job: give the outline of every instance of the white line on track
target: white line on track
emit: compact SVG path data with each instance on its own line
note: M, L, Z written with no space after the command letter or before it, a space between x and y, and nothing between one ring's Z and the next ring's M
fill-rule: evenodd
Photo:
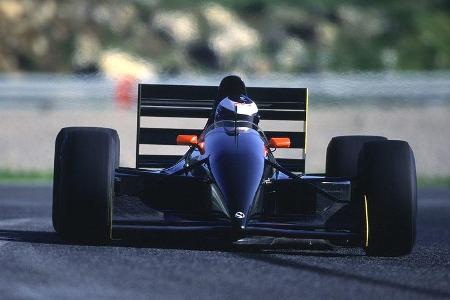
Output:
M422 201L418 201L418 206L425 207L437 207L446 208L450 207L450 199L445 199L437 198L435 199L429 199Z
M33 220L32 218L13 218L15 219L10 219L0 220L0 226L12 226L24 224L29 222Z

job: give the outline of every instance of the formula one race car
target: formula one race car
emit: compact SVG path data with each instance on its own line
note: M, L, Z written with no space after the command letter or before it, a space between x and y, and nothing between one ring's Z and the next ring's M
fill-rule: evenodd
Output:
M364 248L367 254L377 256L397 256L409 254L414 246L416 231L416 176L414 155L407 142L387 139L379 136L346 136L334 137L327 147L326 174L305 174L305 163L308 96L305 88L284 88L250 87L246 90L248 96L256 102L261 123L298 124L299 131L264 131L250 119L239 118L237 108L233 118L217 120L204 129L181 129L173 128L179 119L206 118L210 115L218 87L203 86L140 84L137 109L136 168L119 167L119 137L114 129L86 127L62 128L56 139L54 169L53 212L53 224L57 233L67 240L110 240L116 230L145 230L169 235L173 233L188 232L197 235L214 236L231 242L250 237L279 237L326 240L338 245L346 245ZM148 218L119 218L113 214L113 203L120 201L138 201L153 212ZM168 145L189 147L184 155L142 154L147 145ZM177 118L168 128L151 127L162 124L154 120ZM296 158L280 158L274 155L285 154L292 151ZM276 152L276 148L287 148Z

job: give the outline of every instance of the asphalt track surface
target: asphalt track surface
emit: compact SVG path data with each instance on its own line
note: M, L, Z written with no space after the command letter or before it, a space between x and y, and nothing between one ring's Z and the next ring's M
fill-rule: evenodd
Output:
M212 299L383 299L450 299L450 189L420 190L418 206L418 235L416 245L411 255L399 258L375 258L365 256L362 250L357 249L332 247L327 244L280 240L273 244L263 246L226 248L203 245L200 240L191 245L173 242L154 243L141 240L120 240L104 245L89 245L63 242L53 231L51 223L51 187L45 186L24 187L20 186L0 186L0 299L9 299Z

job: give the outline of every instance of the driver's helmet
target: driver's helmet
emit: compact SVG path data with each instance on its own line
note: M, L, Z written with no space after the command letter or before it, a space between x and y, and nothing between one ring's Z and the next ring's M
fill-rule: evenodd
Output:
M244 95L239 95L237 96L228 96L222 99L218 105L215 114L214 120L215 122L227 120L235 121L247 121L258 125L260 119L257 106L248 96Z

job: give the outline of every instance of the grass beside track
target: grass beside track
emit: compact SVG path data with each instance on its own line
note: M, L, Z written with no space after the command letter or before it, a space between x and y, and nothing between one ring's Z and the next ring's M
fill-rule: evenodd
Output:
M441 177L418 177L418 186L419 188L430 187L441 187L450 188L450 176L445 176Z
M0 183L7 184L13 184L22 183L26 184L41 183L46 183L51 184L53 177L53 172L51 171L24 170L14 170L4 169L0 171Z
M27 170L0 170L0 183L6 184L11 183L11 184L18 183L31 183L29 184L38 183L46 183L51 184L53 177L53 172L49 170L45 171ZM450 176L431 177L423 176L418 176L418 187L420 188L437 187L450 188Z

